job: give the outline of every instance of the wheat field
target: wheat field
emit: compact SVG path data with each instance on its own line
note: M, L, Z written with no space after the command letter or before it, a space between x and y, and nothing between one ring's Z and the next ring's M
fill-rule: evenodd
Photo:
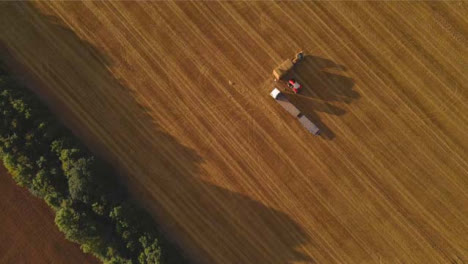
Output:
M136 198L145 205L165 231L195 263L468 263L468 105L468 2L82 2L76 3L36 2L0 4L0 42L13 68L51 108L89 147L114 165ZM310 134L268 95L274 86L271 72L279 63L303 49L307 56L295 69L294 76L304 87L299 95L286 93L290 100L323 131L319 138Z

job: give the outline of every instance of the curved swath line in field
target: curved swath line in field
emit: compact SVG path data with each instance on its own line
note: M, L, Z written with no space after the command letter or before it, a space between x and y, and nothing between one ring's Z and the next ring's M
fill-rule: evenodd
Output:
M456 185L454 186L458 187L460 186ZM463 190L462 192L464 193ZM450 177L449 178L450 180Z
M432 132L431 134L435 136L438 140L441 143L445 146L448 151L454 153L453 149L447 145L447 143L440 138L435 132L430 129L425 129L421 131L425 131L424 132L428 131ZM457 152L456 155L465 165L468 165L468 163L464 162L458 154ZM348 23L352 26L353 26L351 22L349 20ZM369 40L368 42L369 44L373 46L373 45ZM411 109L408 105L407 108L407 109ZM343 15L342 17L346 20L346 19ZM389 123L391 121L390 117L389 119ZM415 87L418 87L414 85L412 85ZM425 154L425 152L421 152L424 154ZM385 113L381 113L384 114L385 116ZM417 145L416 148L417 146L419 150L419 148ZM340 12L338 11L337 11L338 13Z
M456 100L455 97L457 96L458 86L455 87L455 90L446 85L443 81L438 78L436 74L427 67L409 48L404 45L400 46L408 52L425 70L425 72L431 75L443 86L447 88L447 91L451 93L453 98ZM439 101L433 104L440 107L439 110L435 110L426 114L432 114L442 112L449 107L448 103L452 101L450 97L447 102ZM391 37L394 40L401 43L397 37L391 32L378 20L374 20L374 22L380 25ZM406 26L413 29L412 33L413 32L418 32L412 25L411 23L407 23L405 17L401 16ZM437 60L433 57L429 51L426 51L424 54L431 57L432 61L436 62ZM426 90L420 94L424 97L427 97L423 95L427 94L430 95L430 91ZM452 66L460 75L459 76L465 77L459 70ZM423 42L429 46L432 46L431 41L427 41ZM437 48L435 50L443 59L444 57ZM418 51L425 50L425 45L419 45L421 49ZM454 76L448 72L444 72L449 75L453 79L455 79ZM366 8L365 11L370 17L372 17ZM396 14L392 8L392 13L391 15L395 16ZM440 98L436 95L433 95L432 98ZM415 33L415 35L423 36L421 34ZM443 69L447 67L445 67L438 67ZM462 120L468 122L468 118L467 120ZM459 117L463 119L463 116ZM430 119L432 117L426 117ZM391 9L391 4L389 8ZM468 82L468 79L465 80ZM398 19L396 23L398 23ZM457 123L459 122L453 121ZM397 68L395 64L396 69Z

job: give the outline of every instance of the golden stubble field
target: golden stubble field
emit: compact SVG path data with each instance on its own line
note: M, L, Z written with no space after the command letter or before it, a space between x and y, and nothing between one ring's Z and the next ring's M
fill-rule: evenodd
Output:
M39 2L0 5L0 40L14 67L65 123L91 147L115 165L135 195L151 211L167 232L194 261L204 263L468 263L468 121L466 101L468 97L468 2L315 3L309 2L180 2L170 3L152 2L61 3ZM302 49L309 55L297 68L296 78L304 84L303 94L287 96L324 131L321 137L311 136L268 95L273 87L271 71L278 63Z

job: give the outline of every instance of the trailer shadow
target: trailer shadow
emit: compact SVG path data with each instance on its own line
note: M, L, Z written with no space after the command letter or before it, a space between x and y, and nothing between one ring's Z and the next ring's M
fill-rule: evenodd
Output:
M110 72L113 63L111 59L93 45L78 36L58 19L46 15L32 3L10 3L0 5L0 41L7 63L26 85L35 92L61 121L95 153L114 167L124 186L128 187L131 197L137 200L150 212L162 230L193 262L212 263L224 260L233 263L264 263L281 264L297 262L315 263L313 259L297 250L304 244L315 244L302 227L286 214L247 196L200 179L206 172L200 167L204 160L197 152L181 143L160 126L153 111L141 102L141 97ZM234 172L227 168L223 172L228 177L235 177ZM244 170L246 178L254 177L249 170ZM164 108L164 98L157 98L159 105ZM27 64L23 57L27 56Z
M306 55L302 61L295 65L292 71L285 76L284 81L293 78L304 86L299 94L288 93L288 97L291 102L297 106L299 110L311 119L321 130L321 135L326 139L332 139L336 136L331 129L325 124L321 120L317 112L321 112L333 115L340 116L345 114L346 110L337 105L343 104L348 104L360 98L359 93L353 90L354 82L351 78L341 75L346 69L344 66L337 64L330 60L316 56Z

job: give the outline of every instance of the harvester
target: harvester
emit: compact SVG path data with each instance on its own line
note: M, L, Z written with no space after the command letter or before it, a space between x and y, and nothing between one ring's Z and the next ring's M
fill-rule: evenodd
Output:
M301 124L311 133L315 135L320 135L320 129L304 115L297 109L279 89L275 87L270 94L285 110L298 119ZM287 60L274 69L273 74L275 78L275 83L283 79L292 69L294 65L303 59L303 53L302 51L297 54L295 59L291 60ZM293 89L296 94L301 87L295 80L291 79L288 82L288 86Z

